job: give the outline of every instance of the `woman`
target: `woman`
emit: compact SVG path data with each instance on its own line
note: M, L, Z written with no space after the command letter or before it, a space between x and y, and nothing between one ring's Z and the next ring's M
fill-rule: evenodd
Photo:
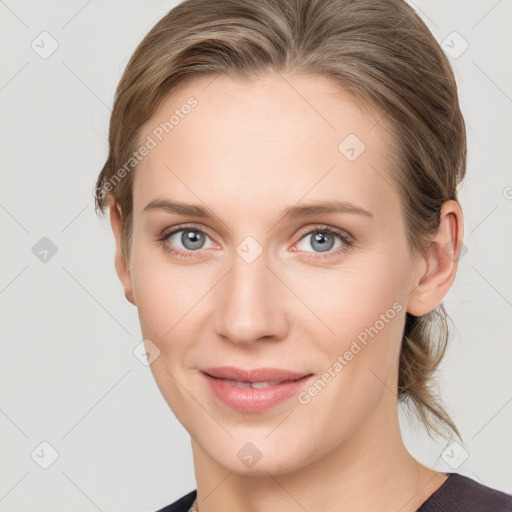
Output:
M216 0L186 0L161 19L136 49L118 86L110 127L108 159L96 183L97 210L108 209L116 244L115 266L127 299L137 307L151 371L167 403L191 436L197 489L161 511L276 510L422 511L512 511L512 497L456 473L441 473L418 462L405 448L398 424L398 401L412 404L430 433L460 433L431 390L431 379L447 345L446 313L441 302L454 282L463 238L463 221L456 191L466 168L466 137L453 71L434 37L413 10L400 0Z

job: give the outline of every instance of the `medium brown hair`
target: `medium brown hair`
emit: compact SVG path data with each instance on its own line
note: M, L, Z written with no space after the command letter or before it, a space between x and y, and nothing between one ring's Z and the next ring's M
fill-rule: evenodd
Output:
M457 186L466 173L466 127L459 106L456 82L448 59L423 21L404 0L185 0L163 17L149 32L134 52L117 87L110 123L108 157L96 183L96 211L104 214L109 196L114 197L122 212L121 246L125 259L129 262L133 215L132 188L136 160L133 156L142 127L156 112L162 101L180 84L195 77L225 74L242 81L269 71L288 72L328 77L359 104L379 112L391 140L392 179L400 194L409 248L425 256L431 238L439 226L441 205L448 200L457 200ZM402 402L412 404L427 428L443 435L438 426L448 427L461 436L431 386L431 380L445 352L449 336L446 312L442 303L433 311L420 317L406 314L399 365L398 396Z

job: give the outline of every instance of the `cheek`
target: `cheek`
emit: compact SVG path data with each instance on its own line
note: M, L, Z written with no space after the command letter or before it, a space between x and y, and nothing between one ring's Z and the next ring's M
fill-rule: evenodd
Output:
M324 370L334 376L326 386L325 401L317 401L339 407L339 397L343 396L344 410L357 410L361 413L375 404L386 385L392 386L400 348L405 310L402 292L404 284L403 262L392 261L389 254L376 254L370 265L367 261L358 264L354 258L351 265L340 269L337 273L311 270L309 274L302 274L296 288L302 296L308 298L308 305L316 314L316 318L309 319L309 327L301 323L302 329L310 329L308 338L316 341L316 347L323 355ZM324 335L318 337L319 325ZM326 382L331 377L324 374Z
M176 322L180 311L179 302L176 295L176 290L172 288L168 275L154 267L138 267L132 274L132 280L142 332L146 338L161 340L165 338L165 334L171 329Z
M182 266L172 265L161 256L156 255L157 250L153 249L153 253L149 251L139 250L134 256L131 273L141 329L143 337L152 341L158 347L159 355L149 366L155 381L168 405L181 423L187 426L190 420L190 397L183 388L183 373L187 368L187 355L197 339L201 324L198 320L204 303L200 300L206 293L207 276L198 271L198 266Z
M194 316L196 307L200 305L201 298L205 293L205 289L210 278L205 274L209 271L202 265L180 265L171 263L169 258L162 248L141 242L137 243L138 238L134 237L133 254L132 263L130 268L133 288L142 330L144 336L162 341L176 337L176 332L180 332L187 326L187 319Z
M391 255L381 254L373 254L372 258L357 258L347 259L347 263L339 265L336 269L328 268L303 267L300 272L295 269L290 270L283 280L293 283L293 289L300 301L290 297L293 308L303 313L302 318L306 317L311 329L319 329L326 334L325 339L329 344L335 339L345 340L354 338L379 321L381 315L388 313L386 319L395 318L396 309L400 309L403 298L404 278L402 270L403 265L391 262ZM297 313L294 319L304 322Z

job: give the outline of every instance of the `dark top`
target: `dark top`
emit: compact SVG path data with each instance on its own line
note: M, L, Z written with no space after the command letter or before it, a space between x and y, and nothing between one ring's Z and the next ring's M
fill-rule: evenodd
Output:
M512 512L512 495L494 489L481 484L471 478L455 473L450 473L445 481L419 508L416 512ZM187 512L197 495L197 488L170 505L169 505L156 512Z

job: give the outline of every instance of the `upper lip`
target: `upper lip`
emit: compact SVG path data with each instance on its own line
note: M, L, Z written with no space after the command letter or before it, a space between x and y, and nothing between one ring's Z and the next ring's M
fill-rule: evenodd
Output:
M246 369L227 366L215 367L203 369L202 372L216 378L227 379L242 382L260 382L297 380L306 376L311 375L310 373L292 371L283 369L273 368L266 368Z

